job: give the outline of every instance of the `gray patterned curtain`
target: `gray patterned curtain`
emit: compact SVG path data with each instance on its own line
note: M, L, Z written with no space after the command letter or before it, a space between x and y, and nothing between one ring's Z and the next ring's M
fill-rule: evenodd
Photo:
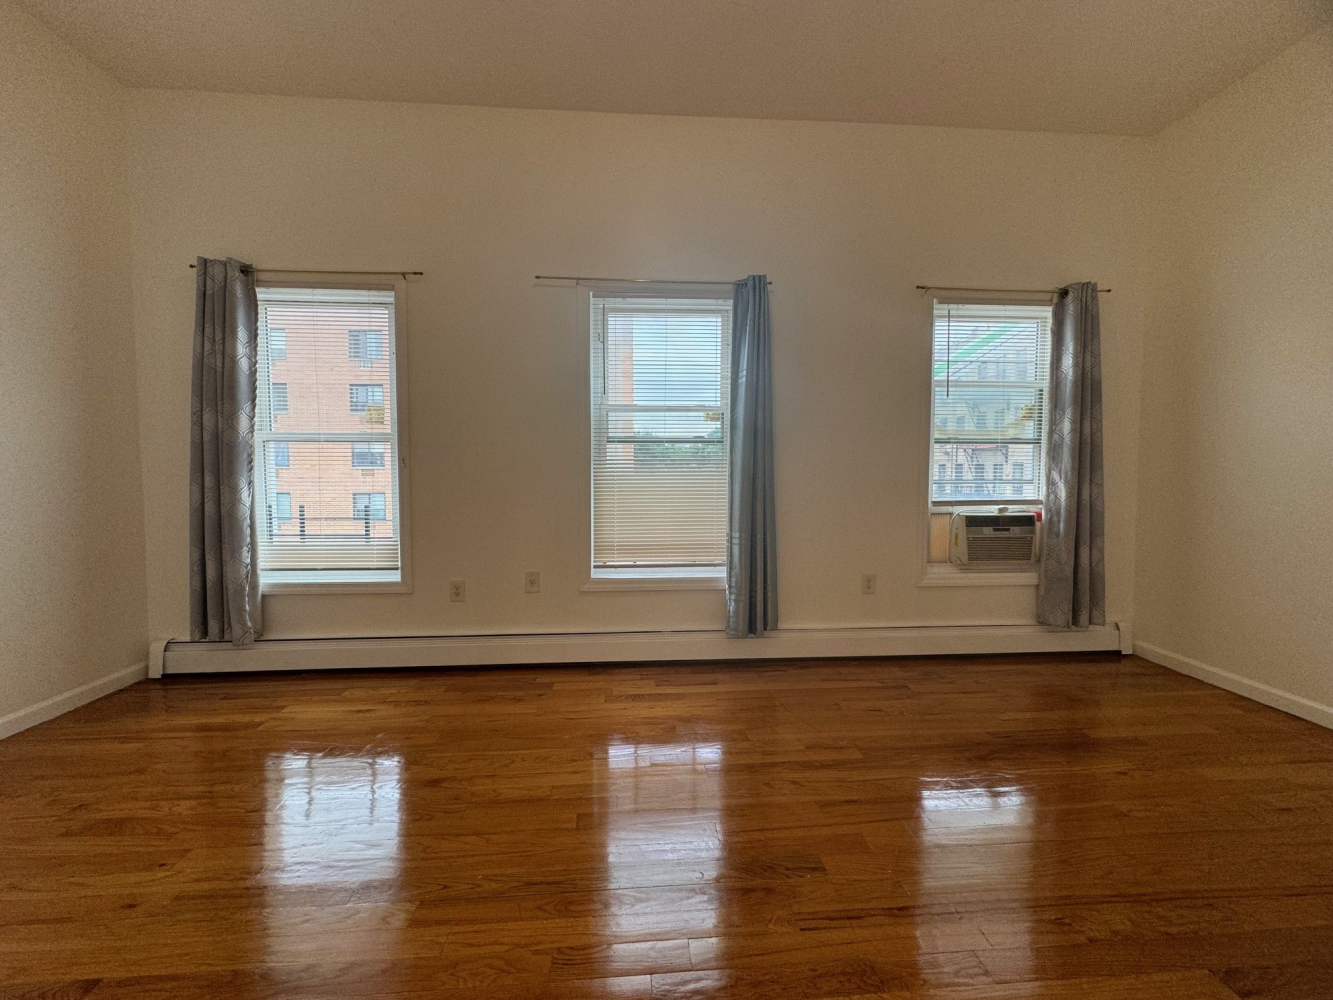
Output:
M1053 311L1050 398L1050 429L1044 516L1044 536L1038 583L1037 622L1047 625L1084 628L1105 623L1103 454L1102 450L1102 399L1098 291L1095 282L1080 282L1059 290Z
M734 284L730 376L727 600L727 634L734 637L759 636L777 627L776 537L774 491L772 377L768 283L765 275L752 275Z
M250 645L262 631L257 554L257 522L253 514L253 456L257 383L258 308L252 267L232 259L216 260L201 257L197 259L191 427L190 528L190 587L191 639L195 641L230 641L239 646Z

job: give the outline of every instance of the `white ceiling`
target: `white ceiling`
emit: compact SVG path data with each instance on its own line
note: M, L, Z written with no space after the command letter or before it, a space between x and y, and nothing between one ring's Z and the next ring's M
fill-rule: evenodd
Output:
M1310 32L1330 15L1330 0L22 0L43 22L125 83L136 86L512 107L761 118L903 123L1051 131L1149 134L1166 125Z

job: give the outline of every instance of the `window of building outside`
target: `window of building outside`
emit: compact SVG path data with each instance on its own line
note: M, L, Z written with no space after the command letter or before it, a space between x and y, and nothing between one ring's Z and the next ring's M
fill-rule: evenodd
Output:
M385 453L384 446L378 443L358 444L353 443L351 447L351 461L352 467L369 469L374 468L383 468L385 460Z
M355 414L366 414L372 407L382 409L384 401L384 390L382 385L374 384L353 384L349 387L349 410Z
M358 362L358 367L363 370L372 370L375 362L383 357L383 332L379 330L353 330L348 332L348 359Z
M365 520L382 521L386 519L386 506L385 493L354 493L352 499L353 517L359 520Z

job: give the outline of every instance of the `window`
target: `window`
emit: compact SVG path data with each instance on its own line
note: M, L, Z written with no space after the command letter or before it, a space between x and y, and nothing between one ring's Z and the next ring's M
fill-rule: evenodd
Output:
M384 444L373 443L365 444L352 443L351 448L351 464L353 468L383 468L385 463Z
M271 329L269 333L269 358L274 361L287 359L287 350L286 331L282 329Z
M592 572L594 577L712 576L719 574L726 561L727 443L731 317L731 299L617 294L594 293L591 300L592 420Z
M1000 305L954 304L936 301L934 314L931 466L934 470L930 498L933 502L1039 502L1042 496L1050 343L1051 307L1043 305Z
M393 586L404 582L397 390L396 292L394 288L298 287L265 286L258 288L260 409L256 421L256 484L260 509L267 515L259 543L259 568L264 587ZM367 358L352 357L350 330L377 334ZM285 383L272 382L276 330L281 332ZM362 363L368 359L375 367L375 382L367 382Z
M382 385L366 384L350 384L349 389L349 405L351 413L366 415L368 422L373 416L382 419L382 412L384 401L384 390Z
M352 517L359 521L371 520L376 521L384 521L386 517L386 499L384 493L353 493L352 498Z
M383 332L378 330L348 330L348 360L371 362L382 359L383 354ZM364 369L371 365L363 365Z

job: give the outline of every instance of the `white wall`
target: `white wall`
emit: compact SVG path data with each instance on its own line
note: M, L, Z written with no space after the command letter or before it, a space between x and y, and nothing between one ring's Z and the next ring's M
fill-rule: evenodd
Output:
M1135 639L1181 657L1333 707L1333 310L1333 30L1326 27L1155 138L1159 201L1157 257L1153 262L1144 372Z
M1333 31L1321 31L1152 140L896 127L597 115L124 90L10 4L0 2L0 201L7 237L0 249L0 431L9 459L0 468L0 720L141 661L148 636L184 636L192 257L233 254L266 266L425 269L409 293L414 593L407 595L270 597L270 636L717 628L722 617L721 593L580 593L587 562L586 338L573 289L536 286L535 272L726 278L764 270L773 277L783 624L792 626L1030 622L1034 595L1026 588L918 588L924 474L929 302L912 289L918 282L1034 287L1090 277L1117 290L1103 300L1107 417L1109 611L1151 648L1330 706L1333 535L1324 519L1333 490L1333 246ZM468 603L447 602L447 579L468 579ZM542 570L543 594L522 594L525 569ZM878 596L859 595L862 571L879 574Z
M10 3L0 7L0 211L4 233L0 247L0 437L4 452L0 477L0 731L33 721L13 715L144 660L147 647L142 507L134 346L130 319L129 218L126 198L123 89Z
M194 255L234 255L263 267L423 269L410 286L411 503L415 590L408 595L270 597L265 608L269 635L278 637L721 627L722 593L580 593L588 562L586 342L573 289L534 285L537 273L730 279L763 270L773 279L781 600L786 626L1031 622L1035 606L1031 588L918 588L924 487L930 301L912 289L917 282L1041 288L1088 277L1116 290L1103 300L1108 472L1108 618L1128 619L1132 602L1142 316L1145 140L920 128L539 112L152 91L133 92L130 187L135 227L134 277L151 633L186 636L187 426ZM450 577L467 578L468 603L447 602ZM540 569L544 592L525 596L522 573ZM859 595L862 572L879 574L878 595Z

